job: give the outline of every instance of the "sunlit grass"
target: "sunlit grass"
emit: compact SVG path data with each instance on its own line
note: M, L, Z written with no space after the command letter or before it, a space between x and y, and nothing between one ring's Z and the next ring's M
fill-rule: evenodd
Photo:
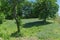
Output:
M22 37L28 37L35 36L39 38L41 40L49 40L47 39L52 40L60 40L60 24L56 23L52 23L44 25L42 25L36 24L39 26L34 25L29 27L28 25L28 28L23 27L23 25L27 23L29 23L33 22L31 23L39 21L38 19L22 19L22 23L21 30ZM15 32L17 31L16 25L14 20L6 20L6 22L4 22L4 23L0 25L0 37L4 38L4 40L9 40L7 39L11 40L15 40L16 38L15 37L11 37L10 35Z

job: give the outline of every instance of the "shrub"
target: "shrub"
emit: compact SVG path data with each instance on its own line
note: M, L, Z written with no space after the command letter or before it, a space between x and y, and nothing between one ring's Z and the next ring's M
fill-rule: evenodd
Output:
M0 15L0 24L2 24L5 18L4 14L2 12Z
M12 20L13 19L13 15L11 14L6 14L5 19Z

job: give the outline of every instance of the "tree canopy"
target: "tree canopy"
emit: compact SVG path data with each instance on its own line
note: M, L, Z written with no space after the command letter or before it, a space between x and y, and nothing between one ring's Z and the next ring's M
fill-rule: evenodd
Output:
M56 4L56 0L45 0L41 1L43 0L38 0L34 5L34 13L38 15L40 19L46 20L46 18L50 18L48 17L53 18L55 17L57 12L58 12L58 7L59 7L57 3Z

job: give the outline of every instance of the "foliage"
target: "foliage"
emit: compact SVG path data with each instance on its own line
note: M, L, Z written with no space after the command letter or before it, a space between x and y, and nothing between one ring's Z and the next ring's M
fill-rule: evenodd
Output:
M0 24L2 24L5 19L5 17L3 13L0 13Z
M26 17L28 18L28 17L39 17L40 19L43 19L43 21L46 21L46 19L50 17L50 18L55 18L55 16L58 10L58 5L56 4L56 0L39 0L38 1L36 0L36 2L33 3L31 3L27 1L24 1L24 0L0 0L1 4L0 4L0 23L2 23L4 21L5 18L14 19L14 20L8 20L2 24L0 25L0 30L1 32L0 32L0 37L3 37L4 39L9 39L11 36L10 36L12 33L15 33L15 31L17 31L18 30L19 33L16 34L20 35L20 32L19 32L21 28L21 33L23 35L23 38L25 35L26 37L29 36L30 38L31 36L38 36L40 39L43 38L43 40L48 36L50 36L48 38L53 38L53 39L56 38L56 39L58 38L58 39L60 39L60 32L59 31L60 29L59 29L60 27L59 27L59 24L56 23L53 24L53 23L44 23L41 21L36 19L29 19L27 20L27 19L25 19L24 20L22 19L22 22L21 22L21 18L23 14L24 13L24 15L26 15ZM16 29L16 24L17 24L17 29ZM23 26L22 28L21 26ZM47 25L47 24L49 24ZM37 35L37 34L39 34ZM25 12L25 13L24 12ZM25 16L24 16L25 17ZM22 25L21 25L22 24ZM41 35L40 34L41 34ZM39 36L40 35L40 36ZM15 36L14 37L15 37ZM55 36L55 37L54 37Z
M45 19L50 17L53 18L55 17L57 12L58 12L58 6L56 2L57 1L51 0L53 1L49 0L42 0L44 1L40 0L35 3L34 12L35 14L39 15L39 18L42 19L47 20ZM40 1L41 1L41 2L40 3Z
M14 5L12 0L2 0L0 1L1 3L1 7L0 5L1 10L0 11L4 13L5 14L5 18L8 19L13 19L13 14L12 10L13 12L13 7L12 6ZM18 4L17 3L18 8L16 9L17 11L17 15L21 16L22 14L21 15L22 11L21 8L22 10L22 6L23 2L22 4L23 0L22 1L18 0L17 0ZM5 4L4 5L4 3L5 3Z

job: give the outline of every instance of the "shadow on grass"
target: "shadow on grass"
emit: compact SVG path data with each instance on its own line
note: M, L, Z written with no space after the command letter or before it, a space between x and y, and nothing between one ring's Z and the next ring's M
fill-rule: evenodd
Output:
M19 33L17 32L12 33L10 36L13 37L19 37L23 36Z
M29 28L34 26L38 27L37 26L48 25L46 24L51 24L53 22L47 22L39 21L35 21L37 22L32 22L24 24L23 27L25 28Z

